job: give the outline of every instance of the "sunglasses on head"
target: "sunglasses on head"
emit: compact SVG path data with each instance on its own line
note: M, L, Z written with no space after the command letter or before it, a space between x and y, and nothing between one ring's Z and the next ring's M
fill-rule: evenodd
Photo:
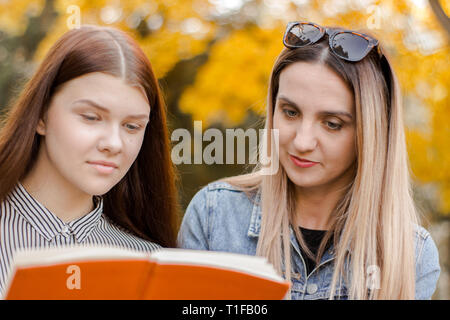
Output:
M367 35L349 30L334 28L326 28L311 22L290 22L287 26L283 39L284 45L288 48L297 48L306 46L318 42L326 33L329 38L329 46L332 52L341 59L354 62L362 60L374 47L377 47L380 58L382 54L377 40Z

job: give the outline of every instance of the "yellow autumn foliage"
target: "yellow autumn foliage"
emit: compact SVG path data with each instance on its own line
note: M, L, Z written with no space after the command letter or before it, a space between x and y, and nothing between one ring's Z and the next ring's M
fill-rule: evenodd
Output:
M35 61L40 61L55 41L64 33L68 31L68 19L74 14L66 10L71 6L77 6L80 11L80 24L89 24L113 26L133 34L137 37L138 41L150 60L157 76L161 79L179 60L189 58L199 54L204 51L214 32L214 24L203 19L195 9L194 0L149 1L141 0L126 1L96 0L92 1L82 0L55 0L55 8L59 14L54 26L40 44L35 56ZM133 19L141 19L145 21L153 16L162 19L160 27L148 37L140 38L133 26ZM200 27L204 30L200 37L196 34L191 34L184 27L188 19L193 19L194 23L201 23Z
M0 2L0 30L12 35L21 35L25 31L29 17L39 15L44 7L45 0L38 0L34 1L26 0L5 0Z
M254 28L242 30L237 30L215 45L211 51L208 63L198 71L197 78L194 85L186 89L180 101L180 107L182 111L192 114L194 119L202 120L207 125L216 122L221 122L228 126L235 125L243 121L250 109L259 114L263 113L265 109L265 99L270 71L276 57L282 48L281 36L284 25L274 29L266 29Z

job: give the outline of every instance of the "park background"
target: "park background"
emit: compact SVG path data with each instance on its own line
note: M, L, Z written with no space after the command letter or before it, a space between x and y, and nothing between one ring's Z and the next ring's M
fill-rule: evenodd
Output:
M202 129L216 128L224 132L228 128L262 128L265 109L268 80L275 59L282 48L282 37L286 22L300 20L312 21L324 25L337 25L369 33L378 38L392 61L403 91L407 142L414 183L415 200L422 213L422 223L430 232L438 247L442 272L433 299L450 299L449 267L450 263L450 52L450 0L444 0L328 0L322 1L308 0L116 0L0 0L0 112L4 112L11 105L50 47L63 33L82 24L90 24L114 26L130 33L139 43L149 58L162 88L167 105L170 131L180 128L186 129L193 135L194 121L202 121ZM178 164L180 204L182 214L194 194L204 185L219 178L239 174L252 168L248 165L206 164Z

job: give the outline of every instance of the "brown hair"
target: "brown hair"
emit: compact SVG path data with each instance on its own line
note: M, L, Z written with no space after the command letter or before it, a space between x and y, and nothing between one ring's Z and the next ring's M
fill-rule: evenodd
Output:
M124 32L112 28L92 26L82 26L81 28L68 31L52 47L34 75L27 84L5 120L0 133L0 201L4 200L20 179L27 175L36 160L40 144L40 137L36 132L38 122L46 113L51 97L61 85L73 79L92 72L102 72L124 79L128 84L140 86L145 92L151 108L150 117L140 152L132 166L122 180L103 196L105 214L115 222L143 239L151 240L165 247L175 247L178 222L178 209L175 182L175 169L170 158L170 145L166 122L165 107L158 83L148 59L133 39Z

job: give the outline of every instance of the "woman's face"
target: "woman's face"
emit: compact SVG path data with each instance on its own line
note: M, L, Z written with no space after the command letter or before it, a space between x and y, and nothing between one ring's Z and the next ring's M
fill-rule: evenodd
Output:
M145 129L149 119L150 107L143 91L127 84L121 79L107 74L95 72L74 79L64 84L61 89L54 94L44 119L39 122L37 132L43 136L39 160L49 172L48 176L64 185L68 184L79 191L91 195L101 195L106 193L123 178L135 160L139 152L143 141Z
M292 182L299 188L305 190L317 190L326 192L343 187L352 180L352 165L356 159L355 124L354 100L353 95L341 78L327 67L321 64L297 62L285 68L280 74L279 87L273 118L273 127L279 130L279 138L280 162Z

